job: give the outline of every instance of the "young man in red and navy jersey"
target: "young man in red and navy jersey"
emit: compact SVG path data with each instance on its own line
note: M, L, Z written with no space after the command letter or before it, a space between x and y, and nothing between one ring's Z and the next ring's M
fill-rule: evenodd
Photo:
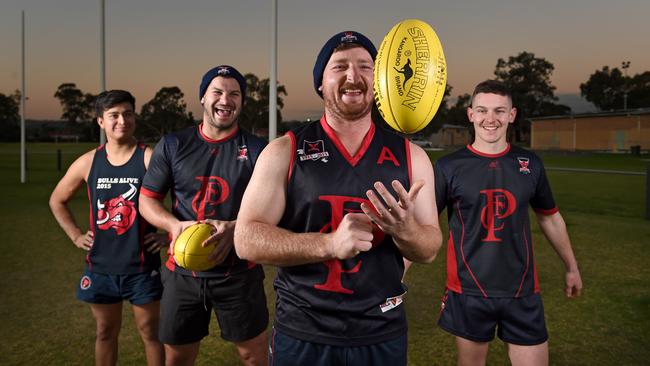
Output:
M160 234L138 214L138 198L143 178L153 150L136 141L133 135L135 131L135 99L128 91L113 90L100 93L95 103L98 124L106 133L107 143L86 153L74 161L51 195L49 203L54 216L67 235L77 247L86 251L86 269L78 287L77 296L81 301L88 302L96 322L95 360L97 365L113 365L117 364L118 340L122 318L122 302L127 299L132 303L135 321L145 346L146 356L148 365L163 365L163 347L158 340L159 306L162 290L159 271L161 262L159 251L166 243L166 235ZM90 230L84 233L78 225L67 204L85 182L90 202Z
M437 161L435 165L437 211L447 208L450 229L447 253L447 289L443 300L439 326L456 336L458 351L458 365L485 365L489 343L494 337L494 331L507 344L509 356L513 365L548 365L548 338L538 283L528 211L529 205L535 211L540 228L565 264L566 297L579 296L582 288L581 278L564 221L557 208L540 158L534 153L509 144L506 139L507 126L514 122L517 111L512 105L512 94L502 82L487 80L476 86L467 115L474 128L475 138L472 144Z
M242 258L279 266L275 285L277 300L270 358L270 365L406 365L407 323L402 301L406 290L401 281L404 271L404 257L414 262L432 262L442 241L436 214L432 165L425 152L400 135L377 128L371 117L371 109L374 103L372 86L375 48L371 41L358 32L342 32L333 36L321 49L314 67L314 88L324 100L325 112L321 120L297 129L270 143L261 156L243 200L235 231L235 247Z
M164 136L155 148L144 182L140 203L141 214L154 225L167 231L173 237L169 257L162 274L164 287L161 309L160 339L164 344L167 365L192 365L198 355L201 339L208 334L211 312L214 308L221 331L222 338L235 344L243 363L247 365L263 365L267 363L267 336L268 314L263 284L264 274L261 266L238 258L233 248L233 231L242 196L250 178L258 155L266 142L239 128L238 121L246 93L246 80L234 67L222 65L209 70L203 77L199 89L199 95L203 110L203 119L201 124ZM194 272L176 265L173 255L173 240L187 227L198 220L215 226L217 233L203 244L218 241L211 258L217 263L214 268L203 272ZM163 200L168 191L171 191L172 207L171 212L164 207Z

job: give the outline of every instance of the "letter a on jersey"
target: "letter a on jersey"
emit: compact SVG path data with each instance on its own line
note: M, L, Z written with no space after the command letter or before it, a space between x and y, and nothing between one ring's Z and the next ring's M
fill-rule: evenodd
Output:
M400 165L392 151L387 147L384 146L381 151L378 159L377 162L378 165L382 165L386 160L391 161L395 166L399 167Z

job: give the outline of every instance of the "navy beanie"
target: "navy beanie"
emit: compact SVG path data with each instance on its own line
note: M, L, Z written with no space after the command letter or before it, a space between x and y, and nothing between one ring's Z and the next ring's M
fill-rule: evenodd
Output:
M344 43L355 43L360 45L366 49L374 60L377 54L377 50L371 41L366 37L358 32L350 31L344 31L336 34L327 41L320 51L313 69L313 77L314 87L319 96L322 98L322 93L319 89L322 83L323 72L335 48Z
M233 67L228 65L221 65L213 68L206 72L201 81L199 89L199 98L202 99L209 85L215 77L221 76L226 77L231 77L235 79L239 84L242 96L242 103L245 99L246 95L246 81L243 75Z

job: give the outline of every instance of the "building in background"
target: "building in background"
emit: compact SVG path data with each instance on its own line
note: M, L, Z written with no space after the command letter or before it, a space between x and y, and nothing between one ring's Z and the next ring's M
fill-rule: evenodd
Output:
M642 150L650 150L650 109L640 109L635 111L579 114L575 115L531 118L531 139L530 148L534 150L599 151L625 152L630 151L637 154Z
M443 124L440 128L437 133L432 134L428 139L432 142L432 146L442 148L457 147L464 146L472 142L472 138L470 130L470 126L469 122L466 126L462 126L449 124Z

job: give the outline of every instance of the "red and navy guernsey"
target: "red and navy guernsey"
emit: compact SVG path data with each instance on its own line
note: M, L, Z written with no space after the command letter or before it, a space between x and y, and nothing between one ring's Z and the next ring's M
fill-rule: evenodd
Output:
M504 152L492 155L479 152L470 145L438 160L434 165L437 207L439 212L447 208L449 224L449 235L447 253L447 288L454 292L486 297L519 297L539 292L539 288L529 221L529 206L539 213L550 215L558 211L546 175L542 160L532 152L509 144Z
M402 256L390 236L375 227L373 249L346 260L330 260L325 262L279 268L274 284L277 295L275 325L281 332L305 341L341 346L356 346L372 344L395 338L407 333L407 323L401 299L405 291L401 283L404 268ZM378 129L372 124L358 152L353 156L349 155L323 116L321 120L289 132L294 153L290 165L285 212L278 226L296 232L331 232L336 230L344 215L353 212L361 212L360 203L367 202L366 191L373 188L373 182L380 181L390 190L391 181L398 180L408 190L410 186L410 164L408 140L391 132Z
M90 206L90 226L94 234L94 243L86 257L86 261L88 269L95 272L109 274L130 274L148 272L160 268L161 261L158 253L149 253L144 246L144 234L157 231L154 227L147 223L138 213L138 205L140 189L145 172L144 157L145 145L139 143L128 162L120 166L113 166L108 160L105 145L100 146L95 153L88 177L88 194Z
M172 214L181 221L211 219L228 221L236 219L244 191L251 177L255 161L267 142L239 128L230 135L220 140L213 140L203 134L200 125L187 128L164 136L155 147L143 185L142 194L157 199L163 199L169 190L171 192ZM205 272L189 271L175 264L173 255L169 255L166 265L170 270L181 274L199 277L222 277L253 268L262 268L238 258L233 248L223 263Z

